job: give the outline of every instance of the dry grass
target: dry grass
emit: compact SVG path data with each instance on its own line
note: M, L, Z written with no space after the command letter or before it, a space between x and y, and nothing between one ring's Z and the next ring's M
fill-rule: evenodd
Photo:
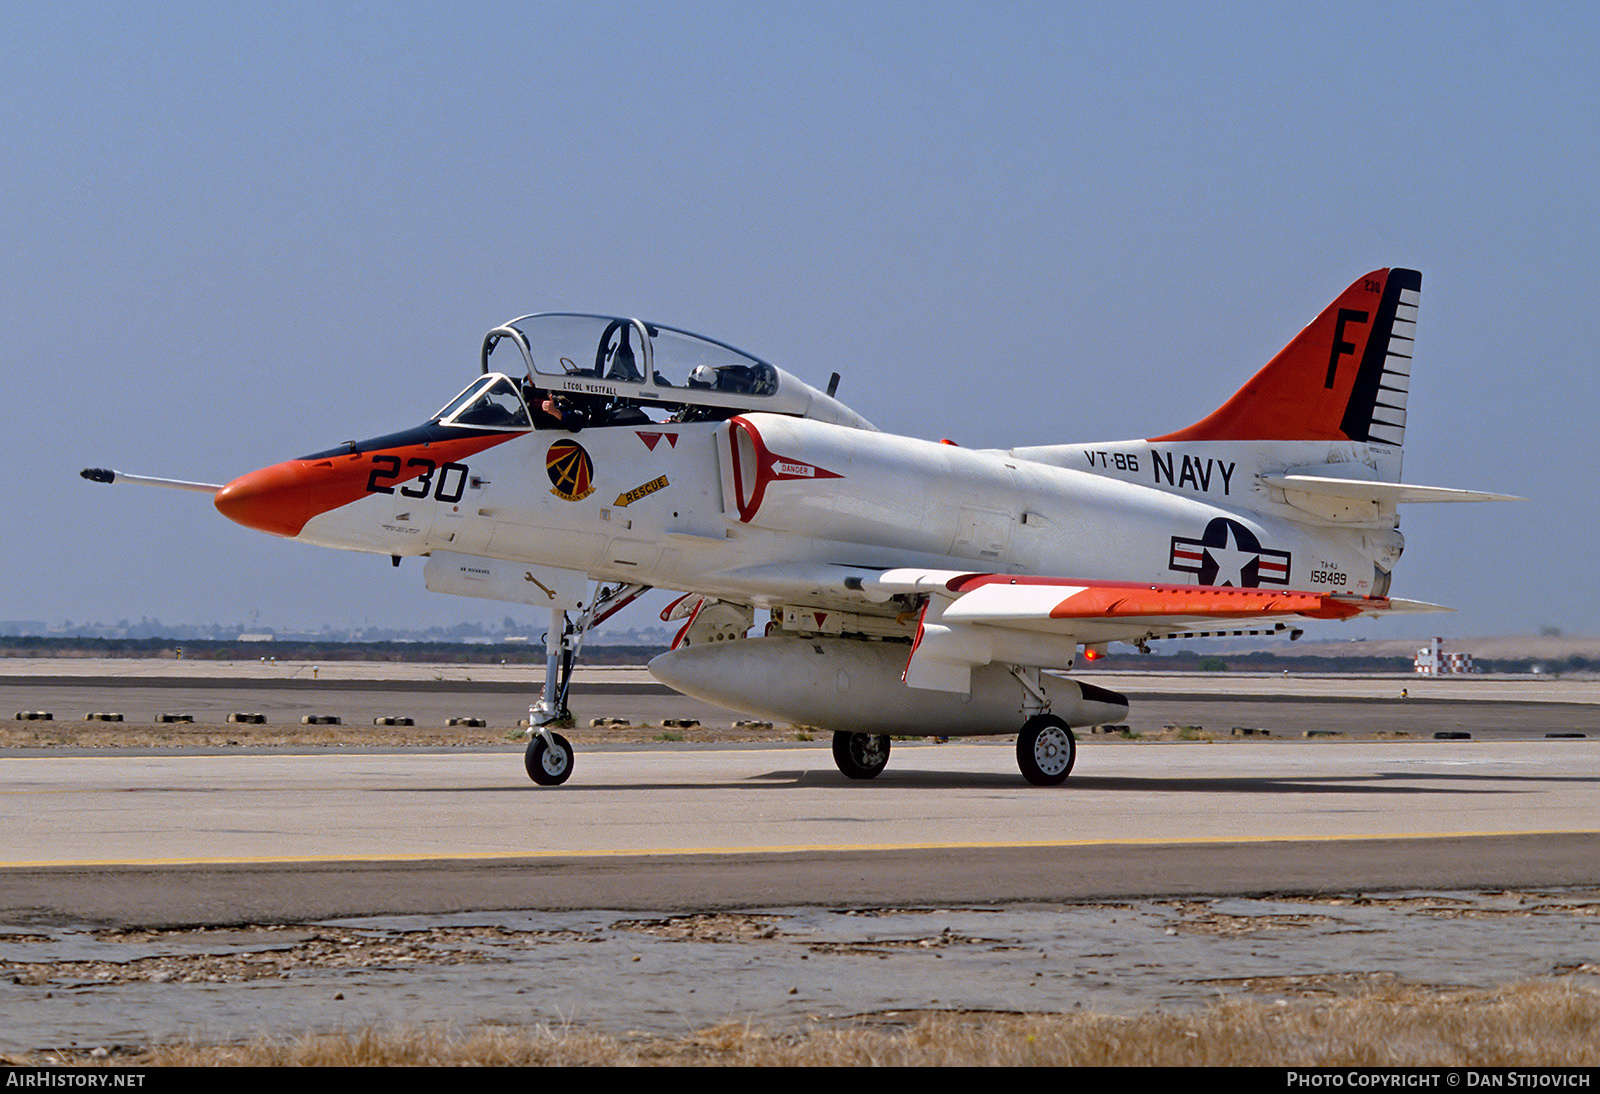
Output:
M678 1038L622 1038L572 1031L484 1028L465 1034L437 1028L395 1032L372 1030L225 1046L171 1045L92 1059L53 1054L4 1063L113 1063L120 1066L469 1066L522 1065L639 1066L907 1066L982 1065L1197 1066L1593 1066L1600 1062L1600 994L1562 981L1541 981L1489 991L1380 990L1362 996L1281 1003L1222 1003L1196 1013L1152 1013L1134 1016L941 1013L879 1015L843 1028L818 1027L775 1035L731 1022Z

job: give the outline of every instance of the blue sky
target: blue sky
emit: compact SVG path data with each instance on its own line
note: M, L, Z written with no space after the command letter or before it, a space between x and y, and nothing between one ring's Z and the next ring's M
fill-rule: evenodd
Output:
M1156 435L1207 414L1361 272L1394 264L1423 270L1423 304L1406 454L1407 480L1527 496L1508 506L1409 506L1394 594L1460 608L1423 626L1456 635L1596 629L1593 333L1598 327L1595 9L1554 3L1529 11L1476 5L854 5L190 5L8 5L0 15L0 109L4 120L5 424L13 443L0 619L260 619L262 625L502 619L506 607L426 594L417 565L284 543L227 523L199 496L82 483L84 465L215 481L300 453L419 422L472 377L482 332L515 314L564 309L635 314L731 341L818 383L841 371L841 396L884 429L986 447Z

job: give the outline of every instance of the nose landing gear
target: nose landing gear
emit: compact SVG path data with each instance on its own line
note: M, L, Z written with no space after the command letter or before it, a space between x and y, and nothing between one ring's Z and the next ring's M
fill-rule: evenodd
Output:
M548 742L542 731L531 740L525 754L525 765L528 775L535 783L546 786L563 784L570 777L574 764L574 756L572 746L562 735L550 732Z
M647 591L649 587L639 584L604 586L597 583L589 604L575 621L569 621L565 609L553 608L550 615L550 627L546 637L547 649L546 682L539 699L529 710L529 742L525 755L525 768L530 778L541 786L561 785L570 777L574 763L574 749L563 736L553 731L552 726L571 721L566 699L573 669L585 633Z

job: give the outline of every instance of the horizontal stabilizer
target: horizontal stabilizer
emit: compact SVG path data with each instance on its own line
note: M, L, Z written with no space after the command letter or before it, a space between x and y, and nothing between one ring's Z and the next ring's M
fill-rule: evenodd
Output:
M1393 598L1389 598L1385 600L1384 614L1395 613L1401 613L1420 614L1454 612L1455 609L1445 606L1426 602ZM1355 602L1359 602L1364 598L1350 598Z
M1289 474L1285 475L1263 475L1260 480L1267 485L1307 494L1358 500L1367 500L1382 504L1507 501L1524 500L1515 496L1457 489L1306 475Z

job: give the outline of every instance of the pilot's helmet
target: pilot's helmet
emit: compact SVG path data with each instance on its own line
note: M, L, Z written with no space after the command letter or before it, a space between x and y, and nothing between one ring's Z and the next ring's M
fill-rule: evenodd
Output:
M706 365L701 365L694 368L688 376L688 386L708 389L716 386L717 376L715 369Z

